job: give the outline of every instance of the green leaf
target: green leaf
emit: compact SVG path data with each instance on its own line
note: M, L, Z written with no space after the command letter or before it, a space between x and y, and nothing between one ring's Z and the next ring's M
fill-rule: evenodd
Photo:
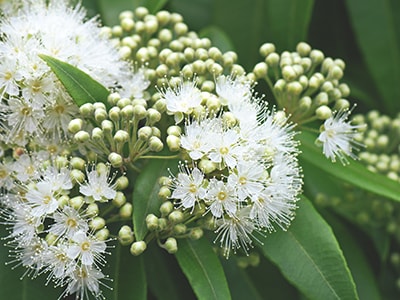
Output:
M172 299L177 300L194 299L195 297L187 280L180 269L174 256L168 254L165 250L160 248L156 243L151 243L144 253L146 269L146 274L150 291L158 300L168 300Z
M322 149L317 147L314 142L316 138L314 135L308 132L303 132L297 136L301 143L300 148L302 152L300 156L299 155L300 161L304 160L323 170L327 173L344 181L354 185L360 188L391 199L393 200L400 201L400 187L398 183L382 175L371 172L364 166L360 163L356 161L351 161L349 165L343 166L340 162L333 163L322 154Z
M110 92L102 85L87 74L79 69L67 63L50 56L39 54L40 58L46 62L64 86L69 94L78 106L80 106L86 103L103 102L107 107L108 105L107 98Z
M348 227L332 214L325 213L324 216L331 226L340 244L349 267L354 279L360 299L367 300L377 300L382 299L378 288L377 281L371 266L368 262L363 248L356 242L357 240Z
M256 288L253 281L248 275L244 269L239 267L234 259L229 259L227 260L223 260L222 262L228 283L232 296L233 300L237 299L238 300L244 299L261 300L263 299Z
M112 300L147 300L147 286L144 261L142 256L135 257L130 254L129 247L124 247L118 242L114 249L112 249L110 257L106 258L109 263L107 268L104 269L104 273L110 276L113 283L105 282L112 287L112 290L102 287L105 298Z
M147 228L145 219L148 214L159 214L159 208L163 200L158 197L160 186L158 182L159 177L168 175L168 169L171 169L173 173L178 167L178 160L151 160L145 167L135 181L132 197L133 209L133 221L135 237L138 241L143 240L148 230Z
M225 32L220 28L216 26L208 26L200 31L200 36L203 37L207 37L211 40L213 45L218 48L223 52L229 51L230 50L234 50L234 46L233 46L232 42Z
M400 82L400 39L396 28L397 26L396 21L400 12L400 6L393 1L387 0L371 0L367 1L361 0L347 0L346 3L352 25L356 34L356 38L369 70L382 97L382 103L388 113L393 113L400 110L400 102L395 100L400 98L400 90L397 83Z
M213 250L210 242L204 237L202 239L195 241L184 239L180 240L178 245L179 249L175 255L181 268L188 279L198 299L203 300L210 300L231 299L230 293L223 269L217 256Z
M63 289L53 287L51 282L47 286L45 285L46 275L44 274L34 279L29 278L25 275L23 279L20 279L27 269L22 267L13 268L17 263L17 262L7 265L5 264L10 262L15 258L8 256L10 255L9 250L16 250L12 248L2 244L0 246L0 281L1 285L0 292L0 299L15 300L28 300L33 299L50 300L57 299L62 293ZM0 225L0 237L4 237L7 236L4 223Z
M265 256L275 263L286 278L302 292L308 299L328 299L353 300L358 298L354 283L341 250L330 227L315 210L309 200L302 196L297 212L295 220L286 232L280 230L264 238L260 237L265 245L257 245Z

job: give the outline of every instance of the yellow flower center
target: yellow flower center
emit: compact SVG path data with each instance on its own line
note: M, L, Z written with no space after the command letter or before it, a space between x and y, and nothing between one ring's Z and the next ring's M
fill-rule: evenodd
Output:
M68 218L66 222L67 226L71 228L75 228L77 226L77 222L76 220L72 218Z
M81 249L84 251L88 251L90 248L90 243L86 241L87 242L83 242L81 245Z
M217 197L220 201L224 201L227 197L227 193L223 191L220 191L217 196Z
M192 182L189 186L189 192L192 193L196 193L197 191L197 186L193 183Z
M45 196L43 200L44 204L49 204L52 198L51 197L47 195L48 196Z
M227 147L224 147L220 148L220 153L223 155L225 155L229 153L229 149Z
M244 177L240 177L239 179L239 183L242 185L246 184L247 183L247 179Z

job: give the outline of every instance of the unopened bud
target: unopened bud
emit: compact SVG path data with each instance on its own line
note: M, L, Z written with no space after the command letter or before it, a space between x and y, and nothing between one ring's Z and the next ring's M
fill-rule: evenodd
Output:
M81 119L74 119L70 121L68 125L68 131L74 134L78 132L82 129L83 124L83 120Z
M145 242L143 241L138 241L131 244L130 251L132 255L137 256L141 254L146 250L147 246Z
M150 151L155 152L160 152L163 148L163 144L161 140L157 137L155 136L151 136L149 140L149 147Z
M129 181L127 177L125 176L121 176L119 177L118 177L115 183L115 188L118 190L123 190L127 188L129 184Z
M124 193L119 191L116 194L116 195L112 201L112 204L117 207L119 208L120 207L124 204L126 203L126 197Z
M96 217L99 213L99 208L97 204L95 203L91 203L87 206L86 210L86 214L91 217Z
M117 153L113 152L111 152L108 156L108 160L114 168L118 168L122 166L123 164L123 159L121 155Z
M318 119L325 120L332 116L332 112L330 108L328 106L324 105L318 107L315 112Z
M132 229L127 225L125 225L121 227L118 233L118 239L121 244L121 245L125 246L130 244L134 241L134 237Z
M89 223L89 227L94 230L96 231L102 229L105 225L106 223L104 219L100 217L94 217Z
M204 234L203 229L202 229L198 227L199 228L195 228L191 229L190 233L189 234L190 239L195 240L196 240L200 239L203 235Z
M156 230L158 227L158 216L157 218L154 214L150 214L146 216L146 220L145 218L147 228L151 231Z
M131 203L125 203L120 209L119 214L122 218L127 219L131 218L132 215L133 207Z
M183 220L184 216L182 212L178 210L171 212L168 217L169 220L173 223L178 224L176 223L181 223Z
M168 253L173 254L177 252L178 250L177 242L175 238L171 237L169 237L164 244L164 246Z

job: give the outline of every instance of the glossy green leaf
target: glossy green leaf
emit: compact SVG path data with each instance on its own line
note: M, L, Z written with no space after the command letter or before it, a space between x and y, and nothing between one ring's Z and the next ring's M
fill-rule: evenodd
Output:
M194 299L195 297L189 283L183 274L174 256L167 253L165 249L160 248L156 243L151 243L144 253L146 269L146 274L149 288L151 292L157 300L171 300L169 299L179 300Z
M269 235L264 238L260 237L264 245L256 244L264 255L278 266L284 276L304 294L309 299L328 299L353 300L358 298L354 282L340 248L334 235L330 227L316 211L308 199L302 197L297 210L296 217L292 224L286 232L281 230Z
M39 55L49 66L64 86L67 91L76 104L80 106L86 103L103 102L107 107L108 105L107 98L110 92L102 85L87 74L79 69L67 63L50 56L44 55Z
M32 299L53 300L58 298L64 290L59 288L55 289L51 282L46 286L45 283L47 275L44 274L34 279L29 278L25 275L23 279L20 279L27 269L22 267L13 268L17 263L9 263L14 259L15 258L8 256L10 255L9 251L14 249L1 243L0 248L0 282L1 286L0 291L0 299L15 300L28 300ZM4 223L0 225L0 238L7 236ZM6 262L11 264L7 265L6 266Z
M400 187L398 183L385 177L386 176L371 172L359 162L355 161L351 161L348 165L344 166L339 162L333 163L322 154L322 149L317 147L314 142L317 137L308 132L303 132L297 136L301 143L301 150L300 161L305 160L328 173L344 181L371 192L400 202Z
M142 256L137 257L130 255L129 247L123 246L119 243L116 243L116 247L112 249L110 257L106 257L108 263L108 267L104 269L104 273L110 276L113 282L104 282L113 289L108 289L101 287L103 291L105 298L111 300L147 300L147 285L144 262Z
M133 223L135 236L138 241L143 240L148 230L146 224L145 219L148 214L159 214L159 208L163 200L158 197L160 186L158 182L159 177L164 176L168 176L168 171L169 167L173 171L177 169L178 165L178 160L151 160L145 167L135 181L132 195L133 211Z
M204 236L201 240L194 241L187 239L179 240L178 251L175 255L181 268L188 279L198 299L203 300L210 300L231 299L230 293L223 269L218 257L212 248L212 244Z
M229 259L221 261L222 263L226 276L232 297L233 300L249 299L256 300L261 300L263 299L259 292L256 288L252 280L248 275L244 269L239 267L235 259ZM263 270L267 272L270 270Z
M367 1L361 0L347 0L346 2L352 25L356 35L355 35L370 72L382 97L385 108L388 112L396 112L400 110L400 102L394 99L400 99L400 90L397 83L400 82L400 37L396 31L396 21L400 12L400 6L393 1L387 0L371 0Z
M332 228L339 242L351 272L353 276L360 299L367 300L377 300L382 299L377 284L377 279L372 268L367 259L361 246L358 244L356 239L349 228L342 222L332 214L324 214L325 220L327 220Z

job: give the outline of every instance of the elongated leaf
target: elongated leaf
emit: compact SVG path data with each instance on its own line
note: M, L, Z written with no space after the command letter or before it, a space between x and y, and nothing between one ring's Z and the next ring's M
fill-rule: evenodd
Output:
M285 277L303 293L308 299L330 299L351 300L358 299L354 283L341 250L330 227L315 210L309 200L302 196L297 213L297 215L293 223L286 232L280 230L273 234L263 238L264 245L258 245L263 254L277 265Z
M49 66L64 86L77 105L80 106L86 103L103 102L107 107L108 105L107 98L110 92L102 85L87 74L79 69L67 63L50 56L44 55L39 55Z
M396 182L385 177L386 176L371 172L364 166L360 163L356 161L351 161L349 165L343 166L340 162L333 163L322 154L322 149L317 147L314 142L316 138L313 134L307 132L303 132L297 136L301 142L301 150L300 161L305 160L332 175L344 181L371 192L400 202L400 185Z
M181 268L188 279L198 299L203 300L210 300L231 299L230 293L223 269L217 256L213 250L210 242L205 238L195 241L184 239L180 240L178 245L179 249L175 255Z
M111 252L111 256L106 258L109 263L108 268L104 269L104 273L110 276L113 281L111 283L105 282L112 287L112 290L103 288L105 298L111 300L147 300L147 285L144 262L142 256L136 257L132 256L129 251L129 247L125 247L118 243Z
M371 266L368 262L364 250L356 241L357 239L353 235L347 226L339 221L333 214L326 213L324 216L331 226L342 248L355 282L360 299L377 300L382 299L377 284L377 280Z
M163 249L159 247L155 243L151 243L144 253L147 280L151 293L159 300L171 300L169 299L179 300L194 299L195 297L189 283L183 274L174 256L169 254Z
M159 214L159 208L163 200L158 197L160 186L158 182L159 177L168 175L169 167L172 171L177 169L178 164L178 160L151 160L148 164L136 179L132 196L133 210L133 223L135 236L137 240L143 240L148 230L146 224L145 219L148 214Z
M399 37L396 32L396 20L400 12L400 7L389 0L371 0L367 1L359 0L347 0L346 2L352 24L356 34L356 38L364 57L370 72L375 81L377 87L381 94L384 106L389 113L400 111L400 102L395 100L400 98L400 90L397 85L400 80L400 42Z
M279 47L285 50L290 49L294 49L297 43L301 41L305 41L308 32L308 28L313 10L314 0L266 0L265 29L269 36L269 40L274 42Z
M238 300L244 299L261 300L263 299L259 293L251 279L248 275L244 269L238 267L237 262L233 259L228 260L223 260L222 263L226 276L232 296L233 300L237 299ZM267 272L270 270L264 270Z
M51 300L56 299L61 295L63 290L59 288L55 289L51 283L45 286L46 275L42 275L34 279L28 278L26 275L22 280L21 278L27 269L22 267L12 268L18 263L13 263L9 265L5 265L14 259L8 255L11 248L6 246L1 243L0 248L0 282L1 286L0 291L0 299L15 300L27 300L34 299ZM0 238L7 236L4 225L0 225Z

